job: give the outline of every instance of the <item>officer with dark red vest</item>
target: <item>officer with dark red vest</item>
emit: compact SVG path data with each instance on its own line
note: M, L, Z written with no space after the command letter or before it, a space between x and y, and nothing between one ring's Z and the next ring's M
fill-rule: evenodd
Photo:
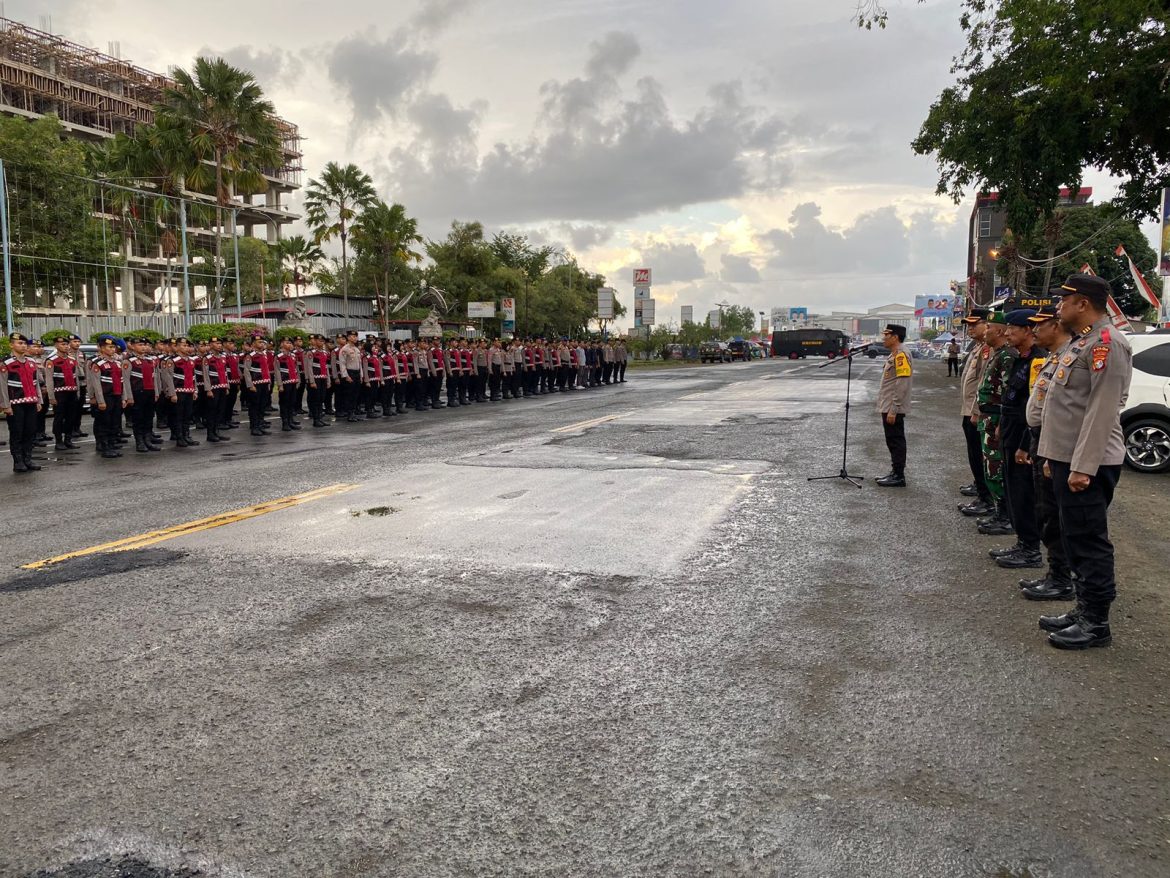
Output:
M95 407L94 416L94 434L98 453L106 459L122 457L120 449L121 417L123 409L128 408L133 404L133 396L129 381L129 369L125 367L119 356L117 338L107 334L98 337L98 357L90 362L89 393L91 405Z
M251 349L245 353L242 363L242 368L250 426L251 435L261 437L270 434L270 428L264 418L265 406L271 390L272 380L272 371L269 359L265 349L266 343L263 338L257 337L252 340Z
M276 356L276 367L275 374L282 431L287 432L301 429L299 421L295 418L295 407L297 391L300 384L300 370L299 359L294 351L292 339L287 337L280 341L280 352Z
M310 339L310 348L302 354L302 370L307 387L308 403L312 424L316 428L331 426L324 419L327 397L332 381L330 365L330 354L326 347L326 337L320 334L311 334Z
M80 448L72 440L72 429L74 424L79 422L81 402L80 364L70 351L70 338L66 335L59 335L53 339L55 350L45 358L43 381L50 404L54 407L53 430L56 451L61 451Z
M41 388L38 370L34 361L27 356L28 339L20 333L12 333L9 338L12 353L0 363L0 409L7 417L10 452L13 458L13 470L18 473L40 470L41 466L33 462L32 457L38 412L41 408Z
M172 347L175 352L171 359L175 398L173 409L173 418L170 425L171 439L180 448L199 446L199 441L191 438L191 429L194 417L194 404L199 392L199 382L198 375L199 363L191 343L186 337L179 337Z
M383 376L382 397L381 401L383 416L395 416L399 411L397 404L397 392L401 380L397 355L393 349L391 341L387 340L381 354Z
M240 367L240 356L237 350L237 343L230 339L224 339L224 355L227 362L229 384L224 405L223 419L220 426L224 429L233 429L239 427L239 422L235 420L242 378Z
M213 337L208 340L209 350L203 358L201 366L201 375L204 398L204 420L206 431L206 440L210 443L229 441L229 437L220 435L219 432L226 417L227 398L230 385L230 375L229 362L224 350L223 340L218 337Z
M441 398L445 369L445 358L440 339L436 338L430 342L430 375L428 385L430 404L434 410L444 406Z
M130 388L133 395L133 405L130 412L136 451L142 453L161 450L161 442L156 442L156 435L153 431L156 401L158 397L159 383L156 373L156 359L152 354L149 339L135 337L127 339Z

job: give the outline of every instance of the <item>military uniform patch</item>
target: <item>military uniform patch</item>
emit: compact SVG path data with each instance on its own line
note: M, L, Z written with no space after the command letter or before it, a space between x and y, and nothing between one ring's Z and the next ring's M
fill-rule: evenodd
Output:
M1093 347L1091 352L1092 358L1092 365L1091 367L1093 371L1102 371L1106 366L1110 348L1108 344L1098 344Z
M911 369L910 358L904 353L900 352L895 356L894 363L895 377L909 377L911 374Z

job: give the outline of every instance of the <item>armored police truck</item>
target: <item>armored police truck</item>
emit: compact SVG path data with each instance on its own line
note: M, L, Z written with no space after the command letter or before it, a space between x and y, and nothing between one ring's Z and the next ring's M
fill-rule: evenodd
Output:
M848 337L838 330L820 329L779 330L772 333L772 356L793 359L805 358L810 355L825 356L831 359L848 353Z

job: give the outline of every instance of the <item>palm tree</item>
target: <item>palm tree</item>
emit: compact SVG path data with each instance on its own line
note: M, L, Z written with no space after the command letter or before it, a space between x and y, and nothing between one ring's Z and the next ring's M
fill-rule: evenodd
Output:
M191 72L179 68L174 71L175 86L166 88L155 120L169 132L182 131L196 160L185 180L186 187L204 190L213 182L208 177L207 162L214 166L214 187L217 209L217 233L215 241L216 299L222 294L223 279L220 274L225 209L236 192L249 194L265 190L264 170L277 168L281 162L280 141L273 104L264 98L262 90L251 73L232 66L221 58L198 57Z
M415 248L424 242L418 231L417 220L407 215L404 205L396 203L391 206L380 200L367 207L358 217L352 229L355 249L361 259L367 260L374 271L374 284L384 322L389 309L391 275L400 266L416 265L423 260L422 253ZM381 304L382 296L386 297L385 306Z
M342 167L331 161L325 167L319 179L311 180L307 186L305 203L306 219L318 244L338 236L341 242L341 285L345 312L348 316L348 276L347 243L349 228L360 209L368 208L376 201L377 197L371 177L351 163Z
M311 276L319 263L325 259L325 255L319 246L309 241L302 235L296 235L281 240L276 247L283 265L291 271L294 284L299 295L304 282L307 276Z

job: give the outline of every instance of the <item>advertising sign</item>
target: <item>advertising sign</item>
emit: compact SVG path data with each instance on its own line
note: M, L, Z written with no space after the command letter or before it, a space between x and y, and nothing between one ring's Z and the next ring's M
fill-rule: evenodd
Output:
M1159 275L1164 276L1170 276L1170 188L1163 189L1162 209L1161 252L1159 263Z
M495 302L468 302L468 319L494 318L496 314Z
M634 296L635 300L644 299L650 299L650 287L645 285L634 286Z
M643 326L649 326L655 324L655 299L647 299L641 300L641 317Z
M597 317L600 319L614 319L614 289L606 287L600 287L597 293Z
M501 310L503 313L504 320L514 322L516 318L515 299L513 298L503 298L501 301Z
M502 322L501 331L505 333L515 333L515 319L504 319Z
M788 322L807 322L808 316L808 307L793 307L788 309L788 314L787 318Z
M943 294L936 296L917 296L915 303L915 316L919 318L935 318L944 317L950 320L955 308L955 294Z
M651 268L637 268L633 270L633 286L647 286L651 285Z

